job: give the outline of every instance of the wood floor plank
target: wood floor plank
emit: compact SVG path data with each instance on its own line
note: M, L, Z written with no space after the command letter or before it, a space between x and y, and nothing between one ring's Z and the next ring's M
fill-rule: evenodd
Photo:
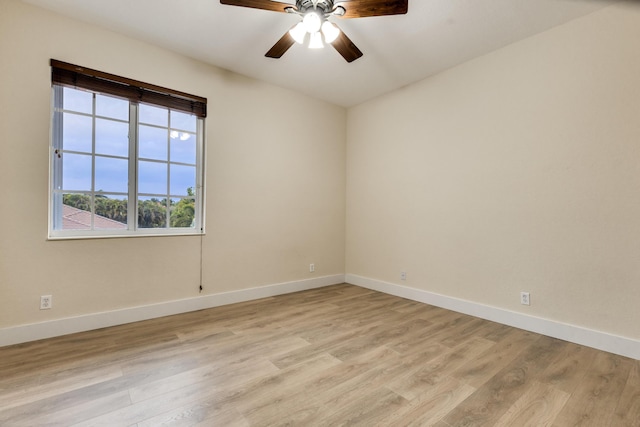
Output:
M179 427L196 426L200 425L209 427L216 426L250 427L250 425L247 420L236 410L223 403L207 400L200 400L197 404L191 405L186 409L182 407L158 415L137 423L137 427L155 427L159 426L172 427Z
M597 350L575 344L569 343L566 347L561 356L555 363L549 365L542 374L539 381L550 384L568 393L572 393L579 387L584 384L584 378L588 372L588 370L599 352Z
M536 342L488 381L485 385L463 402L442 420L452 426L469 426L494 425L497 421L533 383L539 373L557 358L566 343L552 338L544 337L539 337Z
M272 363L265 359L251 360L236 364L222 364L208 365L174 375L161 378L153 382L129 388L129 392L132 402L140 402L172 391L183 387L187 387L191 385L205 380L224 384L229 387L237 386L243 383L262 376L266 374L273 374L279 371Z
M318 414L327 415L342 409L345 405L357 400L362 394L380 388L402 370L401 361L397 353L383 346L361 355L330 369L312 374L292 390L284 392L277 392L265 398L260 402L253 402L251 408L246 408L243 412L252 425L272 425L292 423L303 425L312 424L317 421Z
M610 424L629 377L633 362L629 359L606 353L598 353L583 379L581 386L573 392L568 402L556 419L554 426L578 425L583 426L606 426Z
M29 426L70 426L76 424L103 414L108 414L121 408L129 406L132 403L129 395L126 391L121 391L113 394L89 400L79 404L45 413L43 413L40 420L35 420L30 417L28 418Z
M405 426L431 426L441 421L443 417L450 412L464 400L476 391L476 389L451 377L444 377L441 381L430 387L424 387L410 400L408 404L397 410L388 414L377 421L377 425L394 426L398 427Z
M421 362L410 367L405 367L404 371L388 384L389 388L409 400L416 398L424 389L428 389L451 375L451 373L475 358L491 347L496 344L482 338L474 338L466 342L462 343L455 347L430 360L423 363L421 359L412 357L410 358L405 358L405 365L411 360Z
M140 423L140 425L177 425L197 425L201 423L205 425L237 425L245 425L247 422L243 414L237 411L238 407L257 408L262 401L266 401L271 405L275 400L279 390L291 388L306 380L307 376L317 371L323 371L339 363L337 359L325 354L304 363L275 372L265 373L252 379L248 378L240 378L233 376L234 371L230 371L231 377L226 380L207 378L188 385L181 388L187 390L195 387L201 391L199 396L182 404L175 404L162 411L158 411L156 415ZM234 419L233 424L226 424L222 421ZM144 407L144 401L139 403Z
M525 427L550 427L570 397L569 393L567 393L553 386L534 381L531 385L522 395L507 411L496 423L494 427L510 427L514 426Z
M7 410L15 407L24 405L72 391L80 389L114 379L119 378L123 376L122 370L116 366L108 366L104 367L95 367L89 371L84 370L71 375L68 372L63 379L42 379L38 384L27 387L15 388L2 394L4 401L2 405L3 410Z
M491 323L483 319L478 319L472 318L472 320L460 328L457 328L455 332L446 337L440 338L440 342L446 346L452 348L464 342L473 337L480 337L488 332L487 331L493 327Z
M426 326L417 334L413 336L403 337L399 337L389 344L393 348L401 353L411 353L420 350L423 346L438 343L450 336L456 333L474 319L472 317L463 315L456 313L450 313L446 317L436 315L437 318L430 320L430 325Z
M315 421L308 424L317 426L336 425L363 426L367 427L375 424L376 420L390 412L394 412L408 403L404 398L393 392L384 388L380 388L364 394L355 401L351 401L338 411L327 416L323 413Z
M537 335L521 330L512 328L509 334L504 335L502 340L491 347L477 357L462 366L452 373L452 376L476 388L479 388L523 352L536 340L539 339Z
M39 341L0 348L0 425L5 426L225 426L305 426L348 425L379 426L557 426L640 427L640 362L439 308L358 287L342 284Z
M612 425L624 427L640 427L640 361L634 361L628 379L617 407L612 421Z

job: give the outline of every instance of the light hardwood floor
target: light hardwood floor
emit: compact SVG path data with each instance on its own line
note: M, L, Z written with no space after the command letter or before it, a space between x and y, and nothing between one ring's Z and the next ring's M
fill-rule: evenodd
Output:
M640 362L412 301L348 285L340 285L9 347L0 348L0 426L132 426L187 425L216 426L334 425L391 426L640 426Z

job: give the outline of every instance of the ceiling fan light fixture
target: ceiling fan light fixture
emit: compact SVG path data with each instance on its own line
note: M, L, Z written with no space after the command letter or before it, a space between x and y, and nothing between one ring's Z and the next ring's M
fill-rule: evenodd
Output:
M327 22L330 17L359 18L407 14L409 0L244 0L220 0L221 4L292 14L302 18L302 22L289 30L277 41L265 55L269 58L280 58L296 43L305 44L307 40L306 32L310 33L308 48L323 48L325 43L330 44L349 64L364 55L344 32L331 22Z
M298 24L289 31L290 36L298 43L303 45L305 38L307 31L303 22L299 22Z
M311 34L318 32L321 28L322 20L318 14L314 12L309 12L305 14L302 22L307 32Z
M329 21L325 21L322 25L321 29L326 43L333 43L339 35L340 31L338 27Z
M322 40L322 36L320 32L313 32L310 37L309 48L312 49L317 49L324 48L324 45Z

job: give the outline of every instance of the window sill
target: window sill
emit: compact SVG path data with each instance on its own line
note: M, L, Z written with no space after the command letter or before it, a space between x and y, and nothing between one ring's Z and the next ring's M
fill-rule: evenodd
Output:
M47 241L56 241L79 240L90 240L113 239L143 238L174 237L197 236L205 236L207 232L203 231L204 232L187 232L157 233L148 233L126 234L114 234L92 235L62 235L48 236Z

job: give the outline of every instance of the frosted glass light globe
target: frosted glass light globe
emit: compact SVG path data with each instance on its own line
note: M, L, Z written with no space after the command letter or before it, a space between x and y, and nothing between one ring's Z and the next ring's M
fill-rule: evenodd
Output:
M312 34L317 32L321 29L322 21L318 14L314 12L310 12L305 15L303 19L303 23L307 32Z

